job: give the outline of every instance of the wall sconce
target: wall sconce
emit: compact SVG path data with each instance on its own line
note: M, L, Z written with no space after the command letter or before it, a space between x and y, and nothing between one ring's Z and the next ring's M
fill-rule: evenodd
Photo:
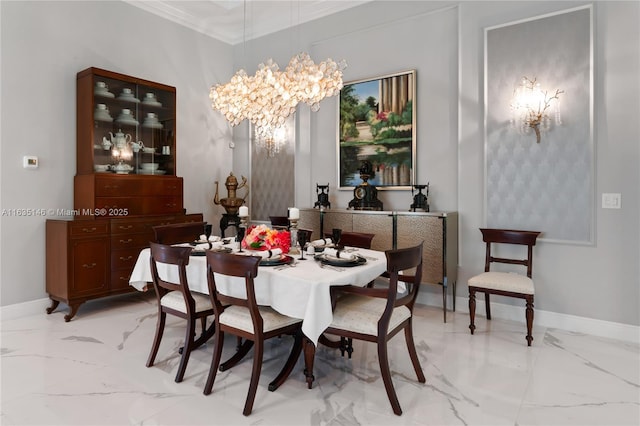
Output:
M512 110L513 116L510 122L513 128L524 134L528 134L532 128L535 132L537 143L540 143L541 137L541 132L547 132L551 127L551 119L548 114L548 110L554 103L555 107L555 125L562 125L559 106L559 97L564 91L556 89L554 96L550 96L547 91L542 89L536 78L532 80L524 76L520 85L514 91L510 106Z

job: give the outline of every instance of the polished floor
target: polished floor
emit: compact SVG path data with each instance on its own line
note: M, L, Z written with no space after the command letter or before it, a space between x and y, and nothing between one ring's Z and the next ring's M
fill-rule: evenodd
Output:
M251 368L250 358L227 372L219 373L211 396L201 394L213 351L210 343L193 353L183 383L174 382L184 328L180 320L171 318L154 367L145 367L157 318L153 298L139 294L86 303L71 322L65 323L61 312L31 316L1 323L1 425L413 425L640 425L640 353L638 345L554 329L534 328L534 346L526 347L523 324L478 318L476 336L469 336L467 314L454 313L444 325L439 308L418 307L414 323L415 339L427 384L418 383L410 363L402 333L392 339L390 353L393 378L404 413L395 417L388 402L378 368L375 345L356 342L352 360L340 356L339 352L320 347L316 359L314 389L306 390L301 361L288 381L275 392L269 392L266 385L278 372L288 353L290 338L273 339L267 346L264 366L252 414L246 418L242 414ZM223 358L233 353L235 340L227 339Z

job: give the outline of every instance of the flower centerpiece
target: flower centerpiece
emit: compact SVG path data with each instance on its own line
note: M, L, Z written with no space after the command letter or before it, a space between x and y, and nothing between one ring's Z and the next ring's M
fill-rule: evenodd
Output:
M266 225L252 225L248 230L247 234L242 241L242 247L248 250L255 250L260 251L271 250L277 248L281 249L283 253L288 253L290 246L290 232L285 230L276 230L268 228Z

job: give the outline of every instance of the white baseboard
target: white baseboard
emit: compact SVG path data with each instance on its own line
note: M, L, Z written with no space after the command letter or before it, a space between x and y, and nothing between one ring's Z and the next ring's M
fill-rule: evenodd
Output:
M585 317L581 317L573 315L535 309L534 314L534 329L538 327L555 328L568 331L621 340L633 343L640 344L640 327L632 325L607 321ZM491 307L492 318L508 320L525 323L524 306L515 306L492 302ZM440 292L421 292L418 297L417 302L424 305L442 307L442 296ZM456 312L468 313L468 297L456 297ZM484 300L479 297L476 316L484 317ZM452 299L448 294L448 310L452 309Z
M640 327L631 325L541 310L536 309L534 315L534 327L558 328L563 330L622 340L640 345ZM46 314L46 309L52 302L47 298L0 307L0 320L10 320L36 314ZM508 320L524 323L524 309L520 306L515 306L492 302L491 306L492 318ZM417 302L425 305L442 307L442 296L440 292L425 292L419 294ZM468 297L456 297L456 311L468 314ZM484 302L480 300L476 316L484 316ZM448 296L448 310L452 309L452 298Z
M51 301L48 297L36 300L20 303L0 307L0 320L11 320L37 314L46 314L46 309L51 305Z

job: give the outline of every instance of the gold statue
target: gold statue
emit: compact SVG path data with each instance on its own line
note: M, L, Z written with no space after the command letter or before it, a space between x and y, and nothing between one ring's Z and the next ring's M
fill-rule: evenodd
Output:
M228 193L227 198L219 199L219 182L215 180L216 190L214 200L214 204L218 205L222 205L225 209L228 215L237 215L239 207L243 205L247 196L249 195L249 189L246 177L241 176L242 182L239 186L238 181L231 171L225 182ZM242 198L236 197L236 191L242 187L246 187L246 195Z

